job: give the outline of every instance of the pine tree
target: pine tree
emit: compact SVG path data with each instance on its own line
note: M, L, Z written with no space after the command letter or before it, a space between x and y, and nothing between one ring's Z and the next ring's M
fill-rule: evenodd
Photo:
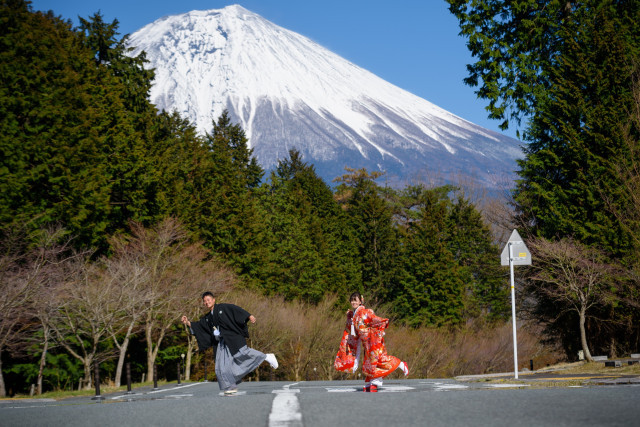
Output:
M362 282L358 287L370 295L386 295L389 289L393 289L396 275L395 264L398 253L396 230L393 223L393 212L391 206L381 195L382 191L374 181L383 174L379 172L370 173L364 169L357 170L346 168L348 173L336 180L341 183L337 190L337 198L342 201L345 210L348 216L348 223L358 243L358 255L362 278Z
M631 81L633 58L640 59L640 38L636 26L637 21L623 12L624 8L612 8L603 5L592 10L579 9L559 32L565 41L558 66L548 72L553 83L546 98L539 103L539 108L531 120L531 144L526 148L527 157L521 164L523 181L518 185L515 197L524 222L533 222L538 235L550 237L571 236L588 244L594 244L610 252L620 254L628 253L630 243L614 215L606 206L604 195L620 204L625 203L615 169L617 163L626 162L629 157L623 138L620 124L628 120L628 106L632 105ZM570 34L582 34L573 41ZM636 16L640 18L640 7L636 7Z
M346 295L353 283L359 280L357 265L354 260L355 242L345 226L345 216L333 197L331 190L316 173L314 167L303 162L299 152L294 149L289 152L289 159L280 160L268 183L264 185L263 206L271 239L269 254L269 269L263 280L268 291L280 293L289 298L297 297L313 302L318 302L328 293L336 293Z
M142 52L135 56L131 55L135 47L128 46L128 34L119 39L117 39L119 24L117 19L110 23L105 23L102 16L98 11L88 19L80 18L80 25L79 30L86 35L84 45L93 51L96 63L107 66L113 75L119 78L125 87L124 98L126 108L134 113L142 113L153 108L148 101L149 93L154 75L154 71L143 68L146 62L146 53Z
M258 204L257 191L264 172L252 155L252 150L248 148L246 136L240 125L232 124L226 110L214 124L212 133L205 136L205 143L209 151L209 159L205 161L208 176L201 175L203 182L202 189L209 193L199 217L197 227L208 246L213 250L221 254L235 266L239 274L248 277L253 277L255 271L264 260L264 226Z
M571 238L610 255L610 262L619 263L623 270L634 264L637 256L633 248L633 235L621 225L619 214L631 210L633 196L624 191L618 170L632 168L638 161L627 140L639 140L638 127L628 126L636 101L633 95L634 76L640 62L640 2L627 0L589 0L581 2L539 1L505 2L494 0L449 0L451 10L459 18L463 34L469 37L469 48L478 61L469 67L470 75L465 81L473 86L481 85L478 94L489 101L489 109L493 117L505 118L511 107L511 116L528 118L529 127L524 134L526 158L520 163L521 177L514 194L519 222L523 233L551 239ZM634 347L637 343L628 342L628 328L615 325L629 324L629 313L638 310L622 302L627 299L611 288L608 305L594 315L605 322L590 320L587 324L607 334L595 334L605 342L622 336L623 346ZM562 306L549 307L557 316L562 312ZM571 330L567 327L556 331L562 337Z
M591 9L579 9L560 33L564 41L558 66L549 72L553 85L531 121L531 143L521 167L522 180L515 193L521 221L534 224L533 230L537 235L549 238L568 237L608 253L612 261L620 264L623 269L635 262L634 238L623 226L618 215L633 206L617 171L620 166L626 167L636 161L625 140L624 130L629 118L629 110L634 103L632 88L633 76L640 58L640 35L637 30L637 21L640 17L640 5L620 4L614 7L608 1ZM629 330L621 325L627 324L636 310L620 302L627 297L612 287L608 298L591 310L592 318L587 325L593 330L608 333L589 333L597 337L592 343L597 351L610 351L613 341L626 348L636 345L627 341ZM565 316L554 322L554 331L569 350L573 347L572 320ZM557 313L564 311L563 305L551 300L547 309ZM637 130L628 137L639 140ZM579 38L571 38L570 34L581 34Z
M118 116L118 97L123 88L107 73L95 67L90 52L83 47L81 36L71 30L69 25L51 14L33 13L25 1L2 2L1 64L3 77L0 91L2 114L0 125L1 145L4 151L0 221L4 226L15 222L30 222L34 228L56 222L61 223L76 236L79 244L99 245L103 231L108 227L110 210L110 191L112 183L106 169L102 149L110 138L107 129L112 129L114 133L122 131L110 127L106 120L106 110Z
M448 186L428 191L421 187L409 187L400 195L402 210L398 212L401 218L399 225L402 253L399 269L399 283L393 292L395 313L412 326L456 324L462 320L464 308L465 271L460 267L449 247L450 237L448 226L448 214L451 204L447 196Z
M457 263L464 270L465 292L465 317L484 317L490 320L506 319L511 315L508 282L505 270L500 265L500 249L493 241L491 231L475 206L459 194L453 201L447 216L448 246Z
M0 123L2 144L5 150L2 200L0 204L0 222L5 225L15 222L30 222L34 228L53 223L61 224L76 237L75 244L107 250L107 235L127 229L130 219L147 224L162 216L157 211L156 192L157 184L150 169L157 151L150 131L157 112L147 99L153 73L143 69L144 56L129 58L123 40L116 40L117 21L106 25L99 14L84 22L80 30L73 30L68 23L48 13L32 12L26 2L3 2L2 19L6 19L2 36L2 56L3 78L1 95L4 114Z

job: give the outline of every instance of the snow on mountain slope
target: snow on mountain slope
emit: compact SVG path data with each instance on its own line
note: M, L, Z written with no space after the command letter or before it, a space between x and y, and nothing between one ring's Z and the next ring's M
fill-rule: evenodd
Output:
M200 132L211 131L213 123L226 108L234 121L241 124L259 162L266 169L274 167L279 159L287 158L289 148L297 148L327 182L344 173L344 167L386 171L391 181L440 177L446 181L469 178L493 189L512 177L516 159L523 156L518 141L475 125L379 78L373 74L349 62L305 37L280 27L237 5L217 10L197 11L162 18L131 34L130 44L136 48L134 55L144 49L156 76L150 99L159 109L175 110L195 123Z

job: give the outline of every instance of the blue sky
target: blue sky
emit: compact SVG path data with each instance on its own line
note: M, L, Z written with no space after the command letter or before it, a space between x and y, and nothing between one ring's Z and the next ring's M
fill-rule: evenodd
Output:
M488 119L485 108L487 101L477 99L474 89L462 83L467 74L465 65L474 62L465 45L466 40L459 35L458 22L448 10L448 4L443 0L273 0L240 0L236 1L208 0L32 0L34 10L53 10L56 14L77 24L79 16L86 18L99 10L108 22L118 18L122 35L133 32L163 16L183 13L193 10L219 9L231 4L239 4L278 25L306 36L357 65L400 87L413 93L471 122L515 138L516 128L510 127L505 133L498 128L499 121Z

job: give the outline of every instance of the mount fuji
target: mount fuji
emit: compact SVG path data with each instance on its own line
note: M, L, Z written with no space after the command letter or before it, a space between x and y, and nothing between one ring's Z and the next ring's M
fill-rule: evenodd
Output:
M226 108L233 122L242 125L257 160L266 170L275 167L279 159L287 159L289 149L296 148L306 161L314 165L319 175L328 183L345 172L344 167L384 171L391 185L418 181L436 183L470 181L487 188L510 187L515 175L516 159L524 157L519 141L478 126L396 86L355 65L301 35L278 26L238 5L216 10L198 11L164 17L131 34L129 42L135 56L144 50L156 77L150 93L151 101L161 110L176 111L193 122L201 133L211 132L214 122Z

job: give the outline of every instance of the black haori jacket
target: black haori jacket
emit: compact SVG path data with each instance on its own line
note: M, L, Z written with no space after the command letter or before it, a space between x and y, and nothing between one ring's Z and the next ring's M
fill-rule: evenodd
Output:
M247 323L250 317L250 313L238 306L231 304L215 304L212 311L206 314L197 322L191 322L191 329L196 338L200 352L210 347L214 347L214 358L217 348L218 341L214 339L213 333L214 326L219 330L225 344L229 349L232 355L236 354L240 348L246 345L246 340L249 336Z

